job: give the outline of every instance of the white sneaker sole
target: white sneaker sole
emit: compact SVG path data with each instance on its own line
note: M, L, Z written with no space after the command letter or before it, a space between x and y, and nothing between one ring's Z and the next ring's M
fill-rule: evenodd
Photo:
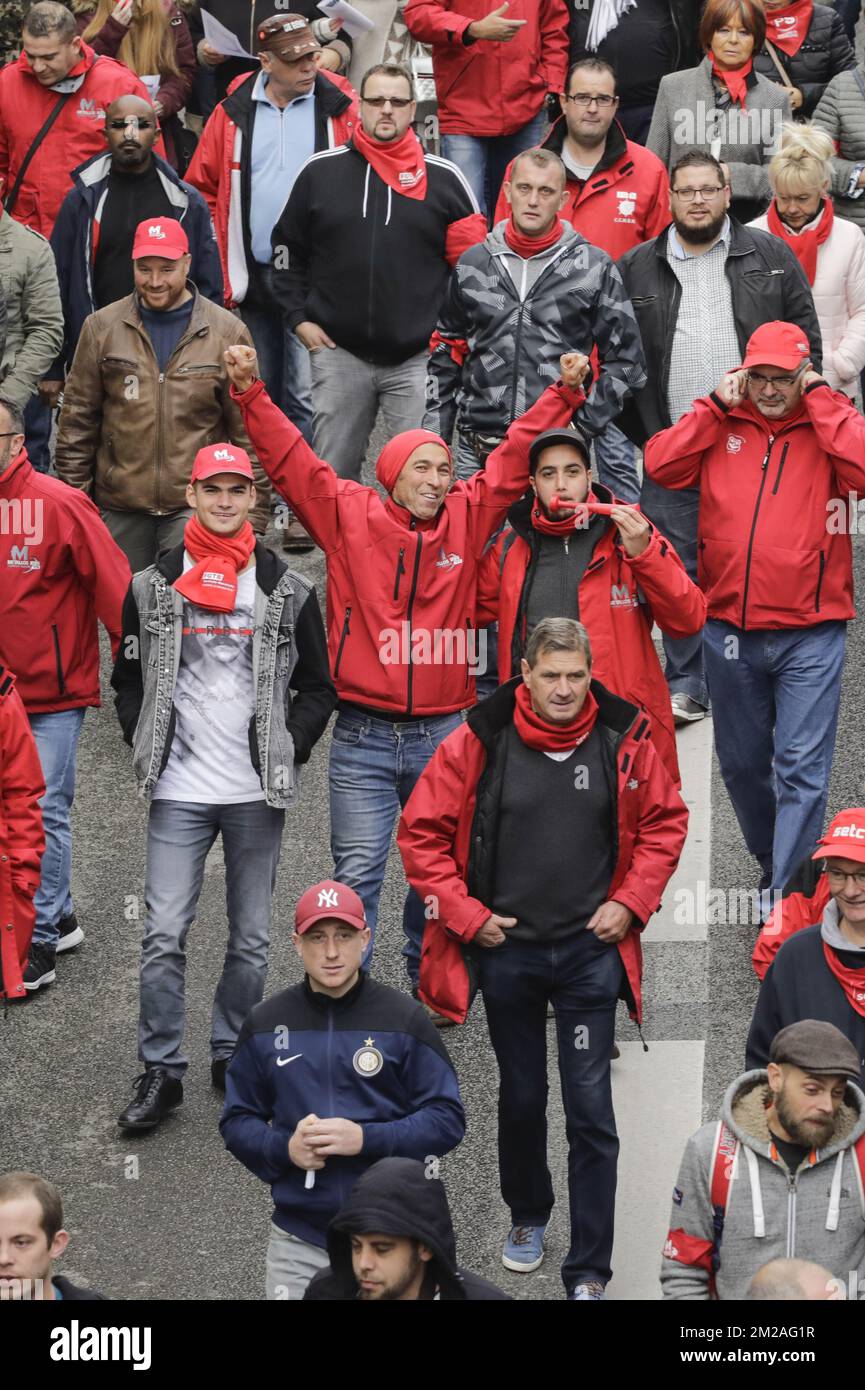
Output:
M54 982L56 978L56 972L52 969L44 974L36 980L31 982L24 982L24 987L26 991L31 992L35 991L44 985Z
M541 1256L536 1260L530 1263L513 1261L503 1254L502 1259L503 1266L511 1272L526 1273L532 1272L539 1268L543 1261L545 1252L542 1252Z
M674 707L673 710L674 725L687 724L693 722L698 722L706 717L707 711L701 710L697 713L684 712Z
M58 954L76 948L84 939L84 934L80 926L73 931L59 938L55 949Z

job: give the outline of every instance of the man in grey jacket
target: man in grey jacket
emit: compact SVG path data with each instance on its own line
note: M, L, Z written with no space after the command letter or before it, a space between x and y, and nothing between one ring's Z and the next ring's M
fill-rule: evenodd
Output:
M39 472L48 472L50 465L50 417L42 419L40 403L36 394L39 381L56 356L63 342L63 315L57 273L51 247L43 236L20 223L3 211L0 215L0 284L6 304L5 344L0 359L0 393L25 413L26 445L30 462Z
M768 1261L784 1256L822 1263L835 1279L857 1287L865 1265L865 1212L862 1181L865 1164L865 1097L857 1084L860 1073L859 1055L846 1037L830 1023L808 1019L782 1029L773 1039L768 1068L746 1072L731 1085L724 1099L721 1123L707 1123L689 1140L674 1190L670 1229L663 1253L661 1280L665 1298L684 1300L742 1300L756 1271Z
M226 1066L245 1016L263 997L274 885L286 807L296 800L299 769L324 731L337 699L328 668L325 633L315 591L255 538L248 519L255 502L254 476L248 454L234 445L215 444L198 451L186 497L194 514L185 529L183 542L133 578L124 606L123 637L112 677L118 716L133 757L140 795L150 800L145 891L147 911L142 953L139 1054L145 1070L135 1083L135 1098L118 1119L123 1130L152 1130L182 1099L187 1058L183 1052L185 943L201 890L207 853L221 832L226 865L229 930L228 949L213 1007L211 1045L213 1085L223 1090Z

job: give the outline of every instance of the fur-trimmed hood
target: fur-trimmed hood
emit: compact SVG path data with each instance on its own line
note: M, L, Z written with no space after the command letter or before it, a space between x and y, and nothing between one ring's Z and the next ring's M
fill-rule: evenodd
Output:
M762 1156L768 1159L772 1142L768 1121L768 1104L770 1096L767 1073L765 1069L755 1069L742 1075L729 1087L723 1102L723 1121L741 1142ZM855 1143L865 1132L865 1096L856 1084L848 1081L845 1099L836 1115L833 1140L815 1153L818 1164L832 1158Z

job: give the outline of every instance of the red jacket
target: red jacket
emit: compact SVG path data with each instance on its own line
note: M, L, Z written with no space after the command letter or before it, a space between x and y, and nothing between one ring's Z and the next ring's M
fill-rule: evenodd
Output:
M98 57L87 43L82 43L82 59L71 70L69 78L83 77L83 84L72 94L29 164L11 214L15 219L49 238L63 199L72 187L71 172L80 164L105 150L104 127L106 108L120 96L134 94L149 100L147 90L138 77L123 65L107 57ZM16 61L0 70L0 176L5 180L4 196L10 193L25 155L59 98L57 91L39 84L23 51ZM157 153L165 154L160 140L156 147Z
M44 794L45 786L36 745L11 672L0 665L0 976L0 999L25 997L21 974L26 966L35 918L33 898L39 883L39 868L45 845L39 798Z
M700 399L675 425L654 435L645 445L645 472L657 483L673 489L700 487L698 579L707 596L708 615L746 629L789 629L854 618L852 561L847 508L847 493L865 494L865 421L845 395L816 382L803 393L802 408L788 421L769 422L747 402L730 410L714 395Z
M129 564L102 521L94 504L80 490L33 470L24 449L0 477L0 513L7 523L0 527L0 659L17 672L18 689L29 715L100 704L98 618L109 632L115 656L121 633L122 604L131 579Z
M626 139L620 126L614 121L608 134L604 153L590 177L582 184L568 173L566 188L568 200L558 216L570 223L587 241L605 251L614 261L637 244L655 238L669 223L669 181L666 168L653 152ZM567 128L563 116L553 126L543 146L561 155ZM502 186L495 210L495 223L509 216L509 206ZM504 175L504 182L511 178L512 160Z
M705 623L706 603L702 592L689 578L674 548L653 528L648 545L641 555L632 559L625 554L614 523L610 519L593 550L592 559L580 582L578 604L580 620L587 628L592 644L593 676L615 694L636 704L651 715L653 743L677 787L680 783L673 718L669 692L651 636L653 621L673 639L697 634ZM529 588L527 580L539 544L564 545L561 539L543 535L530 525L531 503L524 499L508 513L513 530L505 531L483 559L478 594L484 620L499 622L498 666L501 683L519 672L518 660L526 646L526 614L524 604ZM596 484L594 490L602 501L614 500L608 489Z
M247 249L245 219L250 195L248 142L246 138L251 117L252 91L258 76L257 72L240 74L229 86L228 95L214 110L207 122L184 178L201 192L208 203L220 252L225 286L225 304L230 307L242 302L248 290ZM348 141L359 118L358 96L346 79L328 71L320 70L315 89L315 151L336 147Z
M759 978L764 978L776 954L785 941L797 931L820 923L830 896L826 876L819 867L819 861L812 861L809 856L798 868L792 880L785 886L784 895L773 909L760 930L752 955L752 964Z
M475 848L497 816L497 807L476 818L479 783L491 757L495 758L498 738L513 718L515 680L471 710L465 723L441 743L416 784L399 821L398 842L408 880L424 901L436 903L436 916L426 922L420 970L420 998L446 1017L464 1023L472 1000L471 955L463 954L492 910L469 892ZM615 760L618 853L608 896L631 909L642 927L659 906L663 892L676 867L687 834L688 812L652 744L648 719L632 705L609 693L595 680L590 687L599 705L599 720ZM641 980L642 958L639 930L632 927L618 945L627 977L630 1008L639 1023L642 1016Z
M547 388L532 408L510 426L506 438L469 482L456 482L432 522L417 522L389 497L385 502L374 488L339 478L328 463L317 458L296 428L272 402L259 380L237 398L247 431L266 473L326 555L329 651L333 678L341 699L399 714L441 715L475 703L475 683L471 668L476 654L476 596L478 567L489 539L504 520L509 506L528 486L528 445L544 429L565 425L585 399L583 391L571 392L560 382Z
M402 17L414 38L432 46L440 128L443 134L461 133L482 136L498 136L514 133L536 116L548 92L562 92L568 67L568 12L564 0L511 0L505 18L526 20L514 39L507 42L483 40L465 44L462 36L471 23L484 18L495 6L492 0L409 0Z

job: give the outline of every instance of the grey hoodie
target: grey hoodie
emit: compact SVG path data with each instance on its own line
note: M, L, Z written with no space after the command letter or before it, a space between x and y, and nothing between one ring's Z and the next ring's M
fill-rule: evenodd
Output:
M791 1175L782 1158L770 1158L771 1139L766 1113L767 1071L754 1069L739 1077L728 1089L722 1106L723 1122L739 1140L729 1192L716 1279L716 1293L720 1300L742 1300L754 1274L765 1262L782 1257L809 1259L828 1268L847 1288L851 1271L858 1281L865 1266L865 1200L853 1145L865 1132L865 1094L849 1081L845 1099L837 1114L834 1137L810 1166L807 1160ZM719 1123L705 1124L688 1142L674 1192L670 1227L660 1273L665 1299L709 1300L709 1269L688 1261L715 1239L710 1186Z

